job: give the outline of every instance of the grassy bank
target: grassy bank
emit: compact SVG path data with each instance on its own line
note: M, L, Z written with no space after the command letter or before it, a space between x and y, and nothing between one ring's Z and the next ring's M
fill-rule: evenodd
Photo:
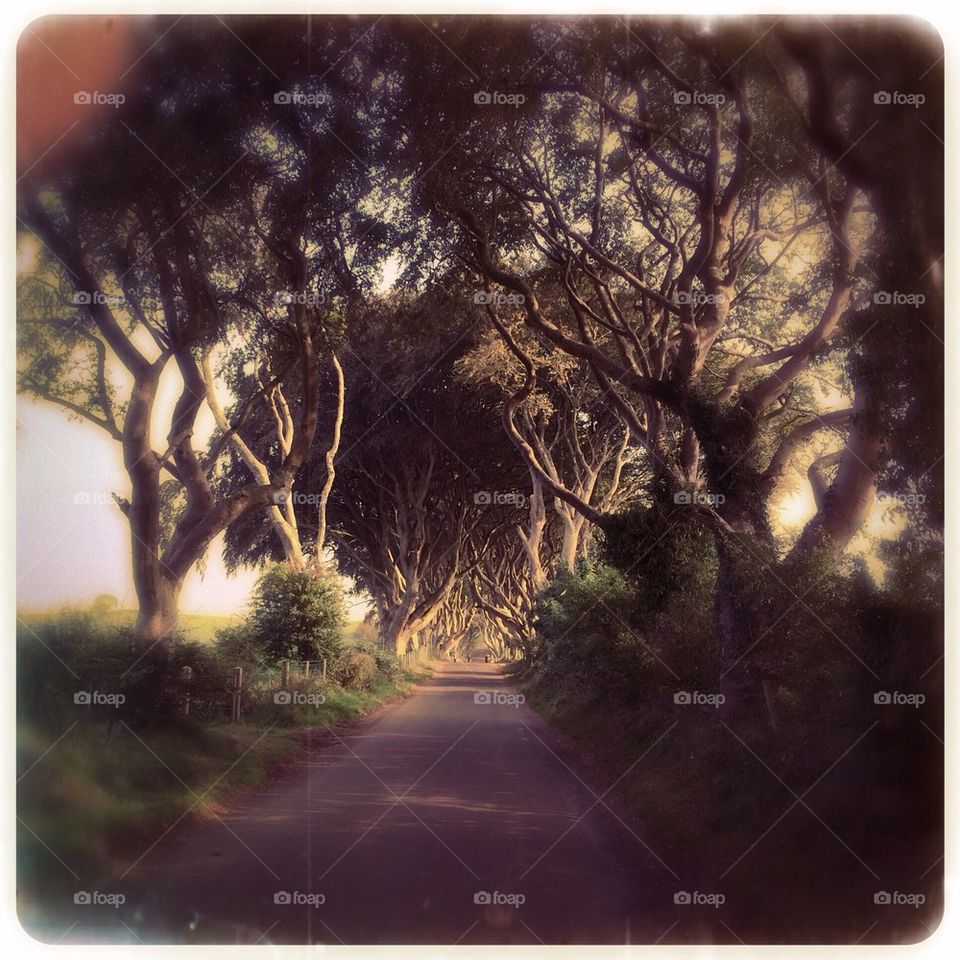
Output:
M242 724L229 724L222 700L203 702L198 689L189 717L160 711L155 720L149 712L167 707L162 698L145 706L137 698L143 687L133 672L125 680L130 686L105 687L102 672L112 665L109 642L73 623L41 631L25 631L19 639L21 693L18 705L18 839L19 893L26 912L80 889L96 889L101 880L124 873L171 826L190 817L211 817L228 808L232 794L264 783L305 750L307 731L353 722L406 693L429 674L429 664L412 674L387 663L354 677L356 687L316 678L294 680L290 687L311 700L300 705L275 703L269 676L250 688ZM89 687L97 690L126 689L128 701L117 708L77 706L73 691ZM74 673L87 677L88 660L101 664L97 683L79 683Z
M935 780L936 740L918 727L917 717L894 716L886 729L848 728L838 732L827 758L843 759L819 782L831 759L815 760L801 777L779 771L762 735L731 730L718 715L639 704L616 703L571 684L563 687L547 684L518 664L513 673L530 706L570 739L599 795L616 782L606 800L672 872L663 872L663 894L668 900L677 889L717 892L727 897L723 911L704 913L704 936L723 942L858 942L875 928L874 892L912 880L927 895L926 909L891 915L882 935L897 943L922 941L939 922L941 907L936 884L925 870L936 861L939 835ZM635 854L642 860L653 856L638 841ZM870 797L866 806L856 798Z

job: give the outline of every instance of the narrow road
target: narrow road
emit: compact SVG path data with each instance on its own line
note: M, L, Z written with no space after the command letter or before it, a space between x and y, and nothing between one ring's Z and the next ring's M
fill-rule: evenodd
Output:
M248 797L220 821L204 822L170 834L119 887L128 899L119 911L97 910L103 923L112 915L144 942L534 944L655 942L670 931L685 908L673 906L673 893L681 887L648 838L641 838L615 816L561 759L555 735L526 705L510 702L516 695L495 665L440 663L434 677L420 686L414 695L308 755L295 771L264 790Z

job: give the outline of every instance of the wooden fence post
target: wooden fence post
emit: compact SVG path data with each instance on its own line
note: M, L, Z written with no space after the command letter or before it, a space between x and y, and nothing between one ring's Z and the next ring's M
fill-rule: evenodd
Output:
M325 656L322 660L322 681L326 683L327 675L327 659Z
M310 672L310 661L305 661L303 667L303 675L305 679L309 678Z
M289 660L282 661L281 670L281 689L286 690L289 685L289 670L290 664Z
M240 723L241 707L241 694L243 678L243 668L237 665L234 672L234 682L232 704L232 723Z
M185 692L183 706L183 713L184 717L189 717L190 701L190 685L192 681L192 668L189 666L183 666L181 673L181 680L185 687Z

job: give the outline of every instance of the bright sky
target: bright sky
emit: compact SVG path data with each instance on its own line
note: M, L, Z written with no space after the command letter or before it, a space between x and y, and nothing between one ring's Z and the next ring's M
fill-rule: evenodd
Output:
M129 495L129 484L124 473L118 445L94 425L70 421L67 415L53 406L19 398L17 422L17 496L18 606L32 609L71 604L85 605L100 592L117 596L123 608L135 608L136 601L130 568L129 527L110 494ZM186 579L180 610L190 613L229 614L243 611L257 573L243 570L233 578L227 575L220 557L222 539L215 542L207 561L203 579L195 569Z

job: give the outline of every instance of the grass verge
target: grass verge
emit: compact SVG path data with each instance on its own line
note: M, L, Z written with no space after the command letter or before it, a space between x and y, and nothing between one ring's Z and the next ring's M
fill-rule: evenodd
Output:
M330 686L321 705L292 711L273 724L270 719L236 725L185 722L135 730L126 725L83 720L57 728L50 724L21 722L18 731L18 887L22 916L43 903L52 903L79 890L96 889L103 879L123 873L171 826L192 816L211 816L226 810L233 792L259 786L304 751L304 729L339 725L366 716L387 703L407 694L413 685L431 675L428 664L413 672L403 672L395 680L381 679L364 691Z

